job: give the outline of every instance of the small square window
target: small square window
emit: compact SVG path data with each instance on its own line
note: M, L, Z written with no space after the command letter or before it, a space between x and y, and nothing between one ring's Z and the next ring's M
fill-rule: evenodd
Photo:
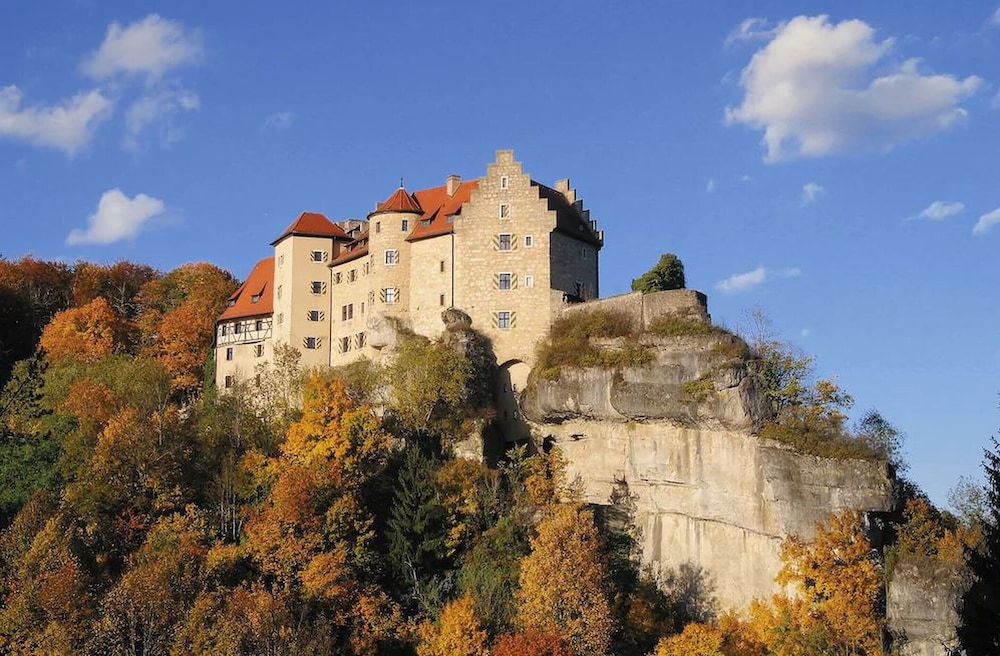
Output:
M504 190L508 189L509 187L509 177L507 176L502 176L500 180L500 188Z
M255 331L262 331L263 329L263 320L259 319L255 321Z
M234 333L239 335L242 331L242 324L240 323L235 323L234 326Z
M510 290L512 287L512 273L499 273L498 276L498 288L501 290Z
M509 330L511 327L511 311L498 311L496 317L497 315L497 327L501 330Z
M316 337L305 337L303 341L303 346L307 349L315 349L319 348L320 340Z
M395 288L385 288L381 291L383 291L384 302L388 304L393 304L397 302L398 298L398 290Z
M401 224L401 229L404 233L405 232L409 230L409 223L408 219L402 219Z
M353 319L353 304L349 304L342 306L342 321L347 321Z
M512 234L498 234L498 249L501 251L512 251Z
M228 362L229 361L233 360L234 356L234 349L233 347L229 347L226 349L225 358Z
M340 353L349 352L351 344L351 340L349 336L346 336L339 339L338 349Z
M336 284L340 284L342 280L342 276L341 272L335 272L333 275L333 283Z
M366 336L364 332L360 332L356 334L356 347L360 349L365 347L366 342Z
M533 247L533 236L531 235L525 235L524 240L524 244L525 248L529 248Z
M320 294L324 293L324 284L320 281L312 281L310 288L312 294Z
M318 310L309 310L307 314L308 321L321 321L321 312Z
M398 250L394 249L386 250L384 256L385 264L391 266L397 264L398 260Z
M505 203L501 203L499 206L499 219L506 219L510 218L510 208L509 204Z
M234 383L234 377L230 375L226 375L224 381L224 387L227 389L233 387Z
M323 262L327 260L327 253L322 250L312 250L310 257L311 261L318 262Z

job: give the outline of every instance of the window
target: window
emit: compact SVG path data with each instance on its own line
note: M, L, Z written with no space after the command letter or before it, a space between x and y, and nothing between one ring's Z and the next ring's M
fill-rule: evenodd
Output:
M351 269L351 270L347 272L347 282L350 283L355 282L357 278L357 273L356 269Z
M328 256L326 251L320 250L312 250L310 257L311 261L316 262L323 262L327 260Z
M525 235L524 240L524 244L525 248L529 248L533 247L533 236L531 235Z
M303 340L303 344L304 348L309 349L319 349L321 342L320 338L316 337L305 337Z
M338 340L338 351L342 353L347 352L350 350L351 341L349 336L345 336Z
M498 289L503 290L510 290L512 287L512 273L499 273L497 281L498 283Z
M310 321L321 321L323 318L323 313L318 310L309 310L307 313L307 319Z
M534 280L533 275L526 275L524 278L524 286L527 288L533 288L534 286Z
M333 275L333 283L336 284L340 284L342 280L342 276L341 272L335 272Z
M445 272L445 261L443 260L439 262L439 271L441 272Z
M430 219L425 219L421 221L421 226L424 228L428 228L431 226L432 220Z
M278 265L279 267L283 266L284 262L284 256L283 254L278 257Z
M280 325L283 323L283 313L279 313L277 316L277 324Z
M239 335L242 331L242 324L238 322L234 324L234 333Z
M369 304L372 305L375 303L375 294L374 290L370 291L369 292Z
M363 300L360 305L360 313L363 315L365 311L365 303Z
M588 250L586 247L582 247L584 248L581 248L581 259L586 260L588 256Z
M280 284L277 288L276 293L278 299L280 300L282 297L283 288Z
M368 275L370 272L370 262L365 262L363 265L362 271L363 275Z
M512 326L512 313L509 311L498 311L496 314L497 327L501 330L509 330Z
M385 251L384 257L386 265L395 265L398 260L398 250L394 249L390 249Z
M509 187L509 180L508 176L502 176L500 180L500 188L504 190L508 189Z
M582 298L584 297L584 285L580 282L574 282L574 293L577 297Z
M258 344L254 345L254 351L255 357L262 357L264 353L264 345L262 344Z
M375 233L377 234L381 232L381 225L380 221L375 223Z
M499 206L499 219L506 219L510 218L510 207L508 203L501 203Z
M225 358L228 362L229 361L233 360L234 354L234 348L229 346L226 350Z
M356 348L360 349L364 347L366 342L366 336L364 332L360 332L356 334Z
M441 294L439 298L439 304L440 306L444 306L445 304L445 295L443 294Z
M402 219L401 224L401 229L403 232L407 232L409 228L409 223L408 219Z
M251 296L251 302L253 303L257 303L259 302L261 298L261 294L258 293Z
M387 304L392 304L397 302L398 298L398 289L394 288L382 288L382 301Z
M234 384L234 377L230 375L226 375L224 381L224 386L226 389L231 388Z
M311 294L323 294L325 291L325 284L320 281L312 281L310 286Z
M225 337L228 333L228 324L223 324L220 328L220 335Z
M261 331L264 329L263 320L259 319L255 321L255 330L257 331Z
M512 234L498 234L498 250L503 251L508 251L512 250Z
M353 319L353 304L349 304L342 306L342 321L347 321Z

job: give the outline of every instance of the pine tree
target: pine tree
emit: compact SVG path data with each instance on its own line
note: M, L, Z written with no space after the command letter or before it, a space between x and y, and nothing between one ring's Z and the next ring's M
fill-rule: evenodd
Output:
M970 587L963 597L960 612L961 623L958 632L960 642L967 656L993 655L1000 654L1000 442L997 437L992 437L993 450L984 449L985 460L983 466L987 476L987 507L982 520L982 539L978 547L968 553L969 568L972 579Z

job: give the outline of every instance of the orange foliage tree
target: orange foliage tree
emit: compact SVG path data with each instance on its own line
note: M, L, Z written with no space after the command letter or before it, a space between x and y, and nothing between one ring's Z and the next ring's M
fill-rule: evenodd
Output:
M128 340L128 325L110 307L106 299L98 298L81 307L65 310L55 315L42 332L39 346L52 361L79 362L92 363L118 350L123 349Z
M575 656L564 640L557 636L533 631L501 635L494 643L490 653L494 656Z
M421 639L417 651L418 656L486 656L490 653L487 647L488 637L475 613L474 602L470 596L464 596L450 603L445 606L437 623L428 623L422 626L420 632Z
M577 504L554 505L546 517L538 524L536 536L531 540L532 553L522 561L517 596L518 607L514 622L524 630L533 630L556 635L564 639L576 653L588 656L607 653L614 628L608 589L608 570L602 554L602 544L592 512Z

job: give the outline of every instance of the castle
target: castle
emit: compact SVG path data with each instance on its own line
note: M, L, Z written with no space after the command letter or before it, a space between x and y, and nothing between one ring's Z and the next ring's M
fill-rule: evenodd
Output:
M216 325L216 384L227 389L271 360L275 345L288 344L300 350L302 367L345 364L361 357L376 358L384 344L370 339L371 328L390 316L417 333L433 338L443 332L442 310L458 307L471 317L472 325L490 338L511 392L526 380L537 342L546 335L553 318L569 303L598 297L598 258L604 236L565 179L556 183L554 189L529 178L510 150L500 150L482 178L463 182L458 175L448 176L445 185L410 192L401 186L363 220L351 219L335 223L318 213L304 212L272 244L274 255L258 262L242 285L232 294Z

